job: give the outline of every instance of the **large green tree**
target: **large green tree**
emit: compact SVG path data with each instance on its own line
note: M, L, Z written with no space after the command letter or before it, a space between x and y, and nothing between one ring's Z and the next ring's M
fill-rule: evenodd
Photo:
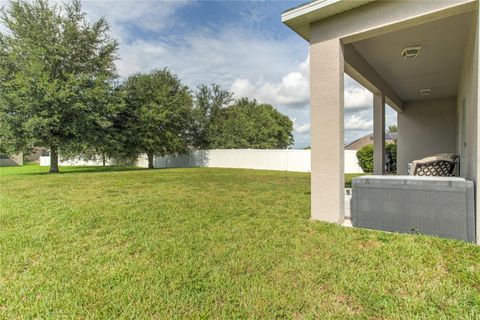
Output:
M220 114L221 110L227 108L234 101L232 92L222 89L218 84L212 84L211 86L203 85L198 86L194 96L194 126L193 133L194 141L194 146L200 149L206 149L210 148L212 137L212 133L211 131L213 123L216 121Z
M121 86L115 85L110 93L111 98L109 103L102 108L103 115L98 127L96 129L96 134L92 135L92 139L85 144L83 150L76 149L69 152L64 150L62 153L62 158L81 158L84 160L98 160L100 156L104 166L106 165L107 159L114 159L117 161L124 161L124 163L131 163L135 160L124 156L129 153L124 152L124 143L126 139L131 133L127 132L121 116L125 107L124 98L124 92Z
M186 153L192 144L193 109L191 96L188 87L181 82L178 77L166 69L161 70L155 70L147 74L137 74L129 77L124 84L126 109L120 114L118 119L127 133L124 150L129 154L126 155L132 157L142 154L147 154L149 169L154 167L154 156L178 153Z
M220 110L211 127L211 135L210 148L223 148L227 149L240 148L271 149L283 149L293 145L293 135L292 137L293 124L291 120L270 105L266 104L261 104L254 100L250 100L245 97L236 101L232 106Z
M114 62L116 58L117 42L109 37L109 27L107 21L103 19L93 22L87 22L79 1L59 6L52 4L45 0L25 1L14 1L10 2L2 11L0 21L8 30L0 35L0 143L3 149L13 153L35 146L48 147L51 152L51 163L50 172L58 172L58 150L66 154L80 152L99 141L99 137L110 124L107 118L112 100L112 82L117 76Z

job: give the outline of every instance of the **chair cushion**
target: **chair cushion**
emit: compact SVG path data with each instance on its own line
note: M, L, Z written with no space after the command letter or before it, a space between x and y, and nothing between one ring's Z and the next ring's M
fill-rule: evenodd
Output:
M455 154L453 153L438 153L440 154L435 154L436 158L437 157L445 158L453 160L455 158Z

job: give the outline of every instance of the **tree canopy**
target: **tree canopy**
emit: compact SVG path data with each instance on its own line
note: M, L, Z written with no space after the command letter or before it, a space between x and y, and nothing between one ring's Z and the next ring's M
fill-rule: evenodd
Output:
M293 124L291 120L270 105L258 103L256 100L250 100L246 98L241 98L228 108L221 109L218 116L212 124L211 129L211 135L210 148L243 148L266 149L283 149L293 145L293 138L292 134Z
M103 18L93 22L88 22L78 0L64 4L54 4L46 0L12 0L0 13L0 22L7 30L0 33L0 149L2 153L13 154L39 147L50 148L51 158L50 172L58 172L59 151L63 157L102 157L135 159L141 154L148 154L149 167L153 167L154 156L187 152L191 148L286 148L292 145L292 121L270 105L245 98L234 100L233 93L215 84L210 86L200 85L192 98L191 92L176 75L166 69L157 70L144 74L135 74L124 80L119 80L115 65L118 47L117 41L110 37L108 22Z
M125 110L119 114L119 120L127 134L125 136L125 151L131 156L137 156L143 153L147 154L149 162L149 168L153 168L154 155L163 155L187 152L188 148L192 143L192 134L193 116L192 99L188 87L181 82L178 77L166 69L161 70L155 70L150 73L130 76L123 85L125 93Z
M194 120L195 122L193 136L194 134L194 146L200 149L206 149L210 148L212 138L212 127L215 122L219 120L219 116L222 109L229 107L234 100L233 97L233 93L223 89L218 84L212 84L211 86L203 85L198 86L194 99Z
M60 5L54 5L45 0L36 0L32 2L14 0L10 2L8 7L3 10L0 18L7 31L0 34L0 146L12 154L35 146L51 148L51 172L58 172L58 149L65 153L80 152L90 145L98 141L99 133L111 124L106 117L112 102L112 83L117 76L114 62L117 50L117 42L109 36L109 25L103 18L91 23L86 20L79 1Z

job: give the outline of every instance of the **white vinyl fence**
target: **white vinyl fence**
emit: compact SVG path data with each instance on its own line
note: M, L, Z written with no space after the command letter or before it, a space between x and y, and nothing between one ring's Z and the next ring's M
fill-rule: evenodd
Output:
M310 172L311 168L310 157L310 150L269 150L247 149L215 149L211 150L198 150L186 155L171 155L163 157L155 157L154 168L191 167L239 168L302 172ZM355 150L345 150L345 160L344 164L346 173L363 173L362 169L358 166ZM137 164L142 167L148 167L148 161L146 156L140 157Z
M310 157L310 150L270 150L248 149L214 149L212 150L197 150L185 155L172 155L161 157L155 157L154 164L155 168L192 167L240 168L301 172L310 172L311 168ZM362 169L358 166L355 150L345 150L344 159L345 173L363 173ZM59 165L64 166L101 166L102 162L100 158L91 160L82 160L80 157L72 160L61 160ZM148 161L146 156L140 156L136 164L141 167L148 167ZM50 157L40 157L40 166L50 166ZM108 159L106 165L112 165L116 164L114 159Z
M358 164L358 160L356 154L357 150L344 150L344 172L347 173L363 173L363 171L359 165Z
M59 165L62 166L101 166L103 165L103 161L101 157L97 157L92 159L86 160L79 157L75 158L66 160L59 159ZM50 156L41 156L40 159L40 166L50 166ZM117 164L115 160L113 159L106 159L106 165L113 165Z

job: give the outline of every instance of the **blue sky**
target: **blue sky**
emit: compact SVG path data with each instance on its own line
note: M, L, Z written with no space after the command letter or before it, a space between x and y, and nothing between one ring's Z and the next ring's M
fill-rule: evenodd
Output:
M119 59L117 64L120 75L124 77L136 72L144 72L157 68L168 67L193 89L200 84L216 83L234 92L236 97L247 96L272 105L292 119L294 123L295 147L301 148L310 145L308 61L308 43L280 22L281 12L302 3L302 1L122 1L86 1L81 2L90 20L105 16L110 23L112 35L120 41ZM345 143L372 132L372 95L347 76L345 82ZM394 123L397 117L390 110L387 114L387 123Z

